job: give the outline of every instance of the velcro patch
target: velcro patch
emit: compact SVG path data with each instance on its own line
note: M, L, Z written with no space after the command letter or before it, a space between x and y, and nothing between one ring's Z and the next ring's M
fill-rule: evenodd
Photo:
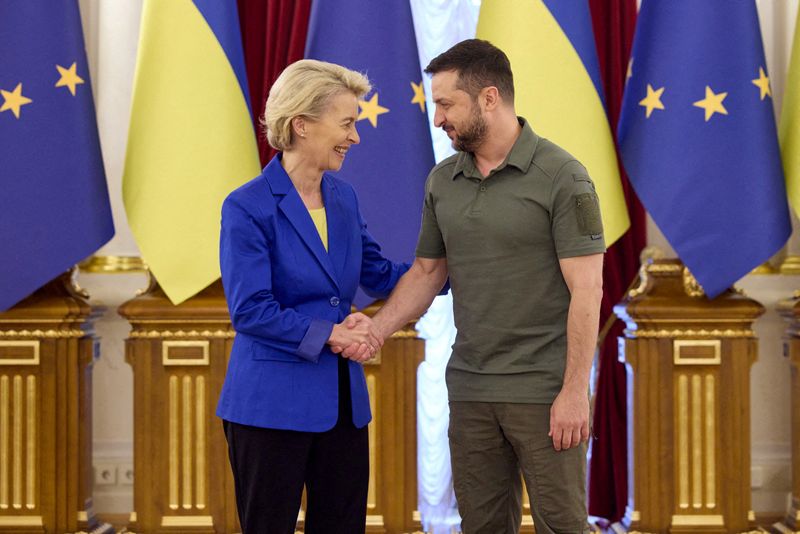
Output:
M576 212L580 233L583 235L588 235L595 239L595 236L599 236L603 231L602 221L600 213L599 202L597 196L591 193L583 193L574 196L576 208Z

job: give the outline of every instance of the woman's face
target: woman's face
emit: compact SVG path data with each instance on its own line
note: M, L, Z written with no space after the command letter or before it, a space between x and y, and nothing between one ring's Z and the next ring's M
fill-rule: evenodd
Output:
M343 92L331 98L327 108L319 120L305 120L305 142L299 144L303 151L305 156L316 163L321 171L338 171L341 167L347 153L351 146L359 143L360 139L355 126L358 114L358 98L350 92Z

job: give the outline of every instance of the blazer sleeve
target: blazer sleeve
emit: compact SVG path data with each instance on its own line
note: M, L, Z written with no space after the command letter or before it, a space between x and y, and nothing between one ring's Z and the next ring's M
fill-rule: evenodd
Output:
M269 240L265 231L240 203L230 197L223 203L220 242L220 263L223 283L233 327L238 332L258 337L287 348L297 356L316 363L333 328L333 322L315 318L281 306L275 299L272 290L271 251Z

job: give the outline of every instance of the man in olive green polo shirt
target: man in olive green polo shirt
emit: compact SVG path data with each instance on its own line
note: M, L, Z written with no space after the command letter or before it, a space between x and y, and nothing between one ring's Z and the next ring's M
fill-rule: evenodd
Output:
M526 120L515 115L513 78L508 57L488 42L472 39L458 44L432 61L425 71L432 74L432 93L436 105L435 124L445 130L459 153L439 163L428 176L416 261L373 320L384 338L426 309L449 275L452 288L457 335L446 373L450 404L450 443L454 485L465 534L517 534L521 520L520 469L528 488L537 534L576 534L588 531L585 498L586 442L589 436L589 376L597 334L602 286L602 255L605 250L597 195L585 168L563 149L535 134Z

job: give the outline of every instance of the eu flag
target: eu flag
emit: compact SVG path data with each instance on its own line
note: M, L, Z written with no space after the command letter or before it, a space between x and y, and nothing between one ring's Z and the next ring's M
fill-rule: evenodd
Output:
M96 123L78 5L76 1L32 2L25 0L4 0L0 5L0 161L2 165L2 192L0 196L0 311L7 309L74 264L92 254L113 236L114 230Z
M768 76L756 7L754 1L697 0L642 1L618 131L622 159L631 181L647 210L711 299L781 249L791 230Z
M370 232L381 245L385 256L396 261L407 261L412 258L418 234L425 180L434 160L410 4L407 0L368 2L357 0L316 0L312 6L306 50L306 57L335 63L365 73L372 82L374 91L359 102L360 112L358 126L361 144L350 151L338 176L353 185L359 196L360 208ZM360 307L370 301L360 292L355 301Z

